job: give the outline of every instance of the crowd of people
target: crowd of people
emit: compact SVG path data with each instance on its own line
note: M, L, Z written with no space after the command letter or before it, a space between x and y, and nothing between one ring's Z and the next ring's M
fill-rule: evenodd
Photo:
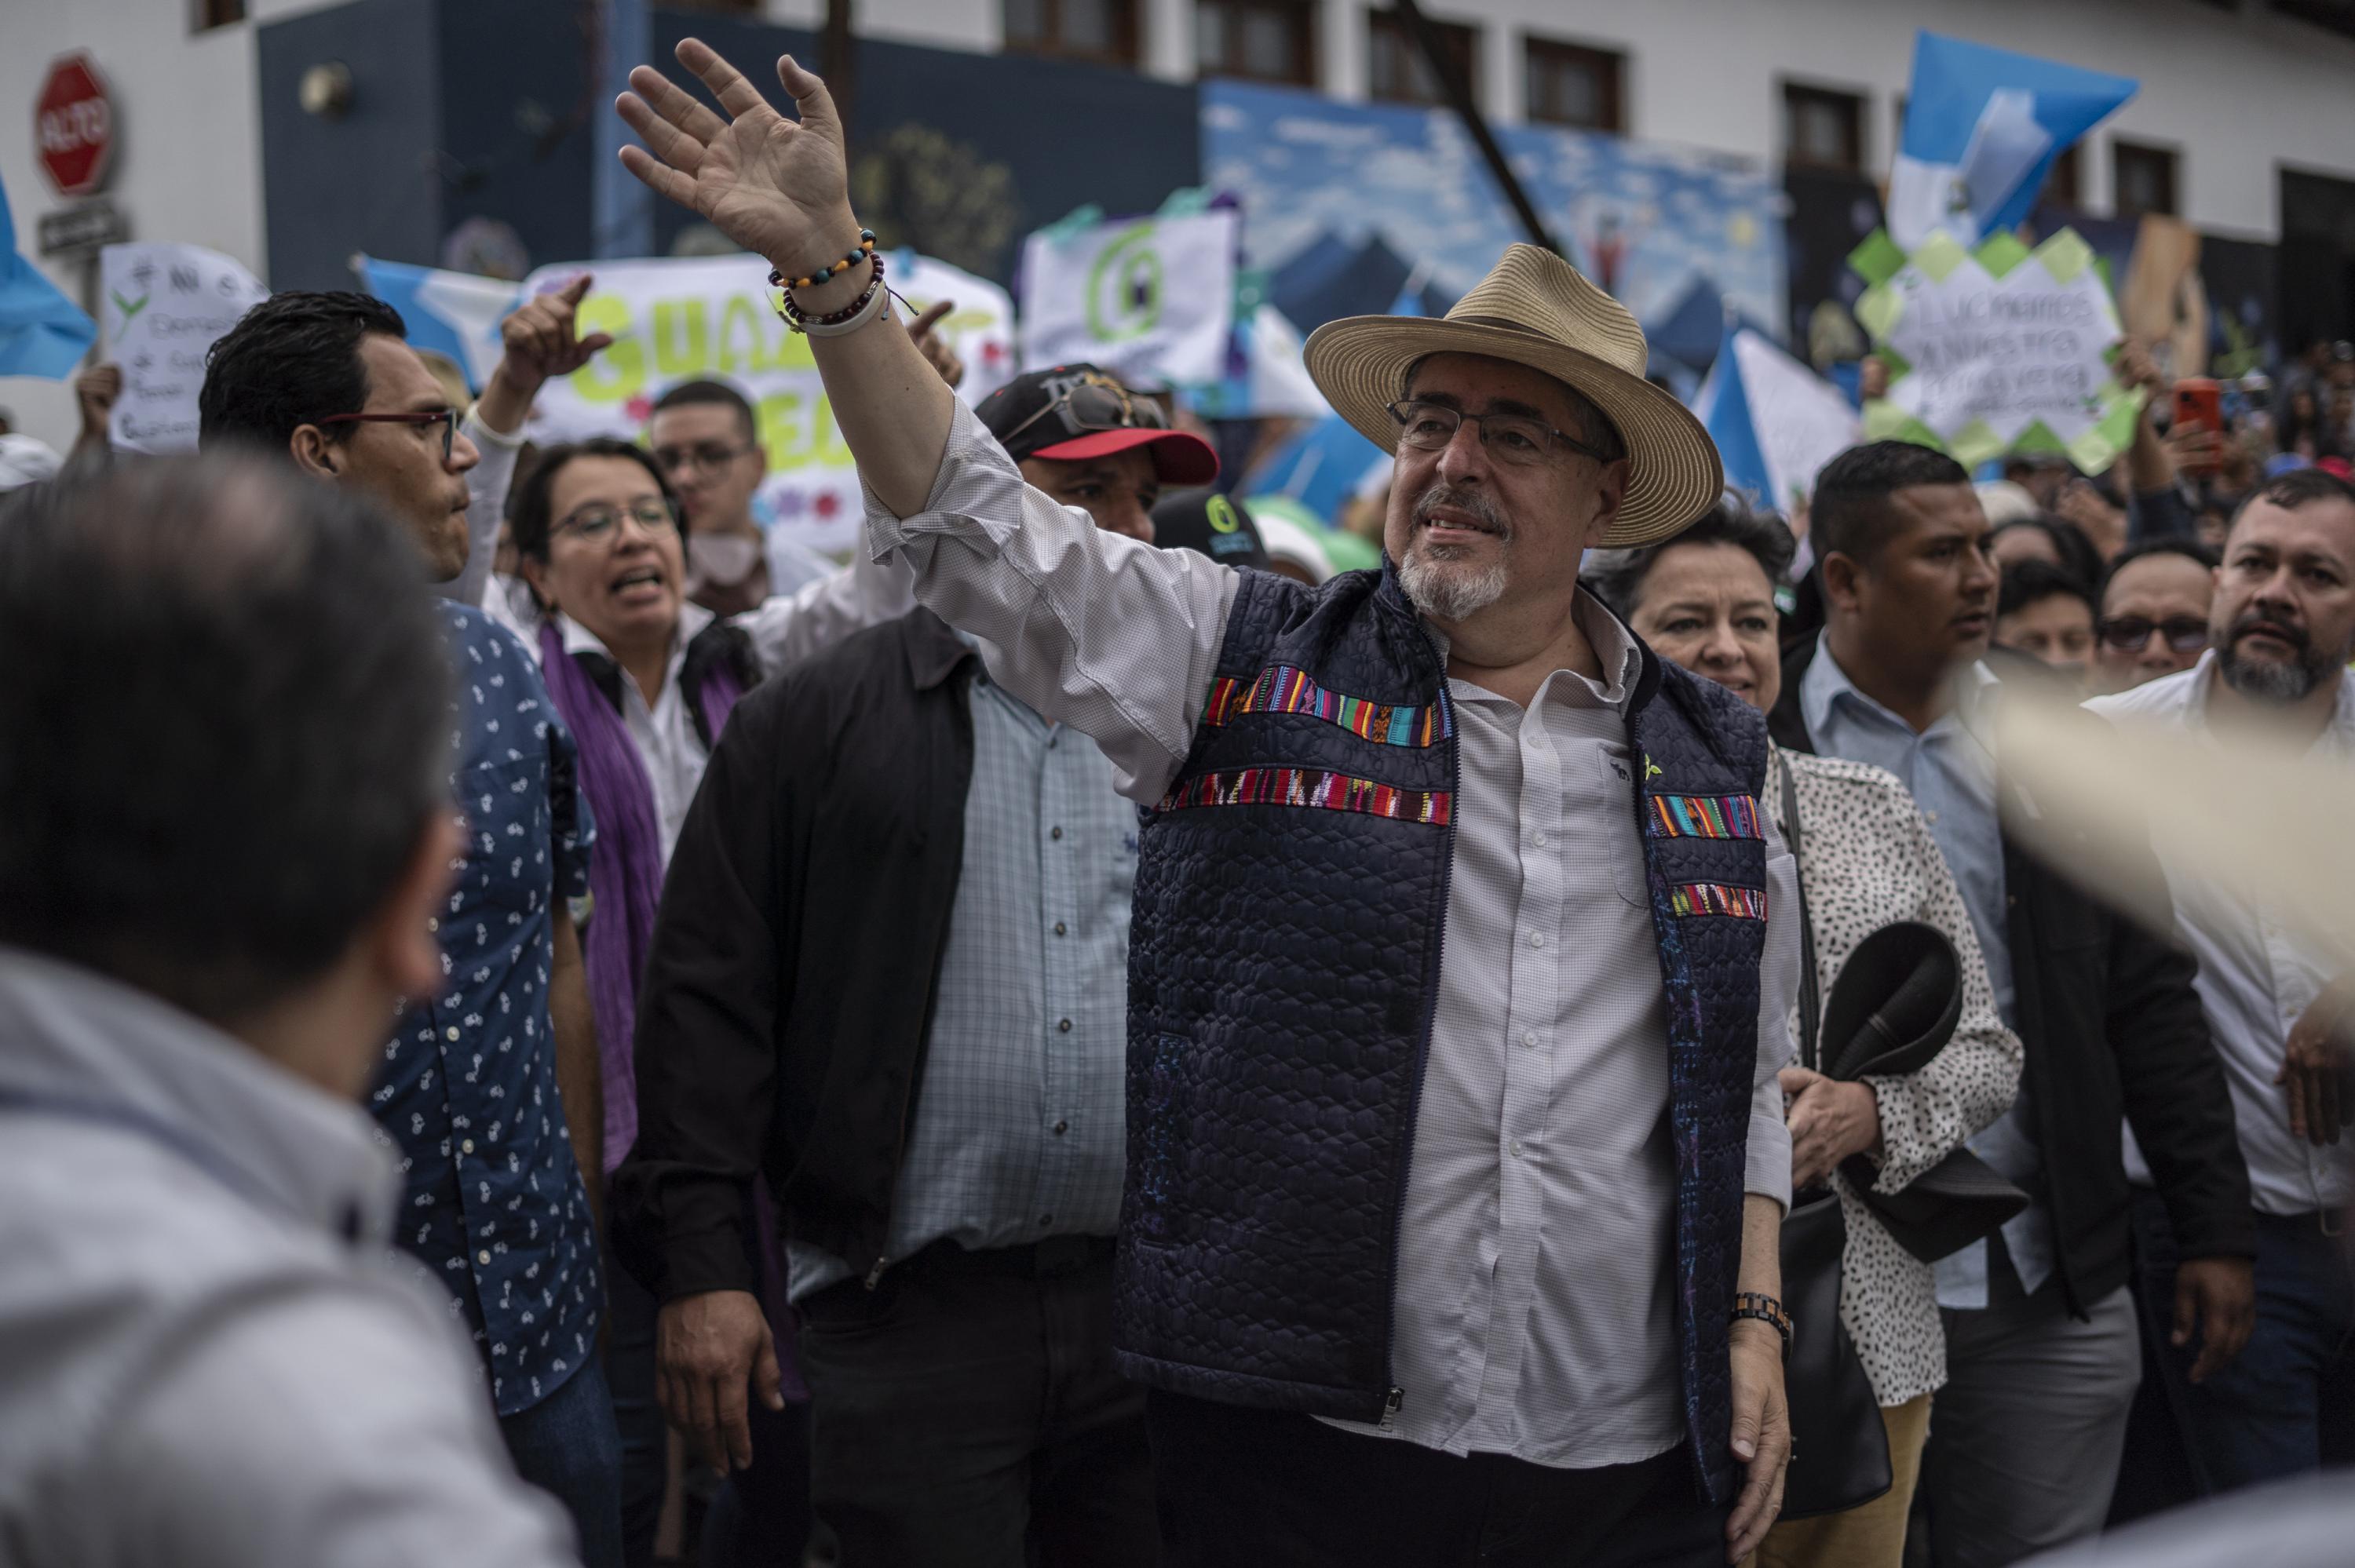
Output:
M933 313L903 324L850 205L839 127L819 79L781 61L795 119L693 39L678 51L723 113L642 66L620 102L632 172L772 263L866 488L865 543L844 567L772 553L751 510L764 461L744 398L708 380L667 389L639 439L527 447L533 398L606 346L576 320L588 278L518 310L479 398L455 398L383 302L355 293L275 294L211 350L196 459L112 459L102 372L82 384L89 440L0 503L0 1563L653 1563L661 1537L709 1564L1638 1564L1998 1568L2166 1507L2286 1481L2264 1510L2170 1519L2167 1548L2290 1563L2338 1562L2355 1508L2296 1480L2355 1460L2351 982L2298 916L2149 842L2129 895L2054 859L1993 738L2009 687L2263 758L2355 759L2355 489L2346 467L2355 353L2328 352L2220 431L2163 429L2165 378L2137 349L2119 360L2153 410L2109 476L2030 460L1984 483L1932 449L1881 440L1841 453L1787 522L1728 495L1707 433L1656 385L1627 313L1557 256L1516 245L1445 319L1355 317L1310 339L1307 366L1337 412L1396 455L1376 570L1333 572L1220 493L1217 455L1153 396L1085 364L1029 372L968 407Z

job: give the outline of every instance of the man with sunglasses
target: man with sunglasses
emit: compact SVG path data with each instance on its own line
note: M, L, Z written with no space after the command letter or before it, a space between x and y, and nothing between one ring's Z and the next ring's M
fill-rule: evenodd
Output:
M2100 588L2094 689L2103 694L2120 693L2191 668L2210 645L2209 620L2215 589L2216 552L2190 537L2161 537L2129 546L2109 565Z
M430 924L442 950L443 988L410 1001L389 1038L368 1106L400 1152L407 1187L394 1238L438 1280L483 1358L490 1397L520 1475L554 1495L572 1515L588 1568L620 1568L620 1452L610 1397L595 1352L602 1305L591 1192L583 1174L600 1171L602 1115L599 1053L570 900L586 896L592 826L575 786L576 751L527 650L480 609L442 597L435 605L453 666L451 794L464 817L465 852L454 888ZM406 525L429 583L456 578L470 558L468 475L480 455L389 305L360 293L288 291L257 304L210 351L199 400L201 445L280 454L302 473L368 497Z

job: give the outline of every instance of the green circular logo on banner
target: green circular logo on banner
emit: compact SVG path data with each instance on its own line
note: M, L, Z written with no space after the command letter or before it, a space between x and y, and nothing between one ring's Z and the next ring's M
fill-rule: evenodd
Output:
M1158 324L1163 306L1163 264L1152 242L1154 226L1150 221L1136 226L1115 239L1100 254L1092 270L1087 292L1090 334L1101 342L1118 342L1144 335Z
M1235 533L1241 528L1241 520L1231 500L1225 494L1212 494L1206 507L1208 523L1214 532L1223 535Z

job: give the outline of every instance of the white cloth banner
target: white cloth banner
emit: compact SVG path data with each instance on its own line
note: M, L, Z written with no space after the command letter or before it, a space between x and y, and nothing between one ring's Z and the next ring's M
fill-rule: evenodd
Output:
M138 243L103 247L101 257L101 280L105 297L100 313L106 338L106 357L122 367L123 389L111 418L109 441L117 448L154 454L192 452L197 449L198 400L208 350L270 291L236 260L208 249L178 243Z
M1098 225L1068 236L1034 232L1025 242L1022 268L1023 364L1027 370L1075 362L1091 362L1124 381L1145 385L1195 386L1224 379L1233 314L1234 271L1239 237L1239 212L1224 208L1185 216L1145 217Z
M569 263L538 269L524 283L527 298L555 290L586 270L596 278L578 313L581 333L609 332L616 341L581 370L542 389L527 429L539 444L598 435L640 439L655 399L679 383L708 378L731 386L751 403L769 471L760 492L778 535L805 548L836 554L855 547L863 507L855 466L832 416L808 340L778 318L764 261L745 256ZM1012 376L1014 364L1011 302L1004 290L956 268L905 252L889 256L889 281L918 310L944 298L956 306L935 328L967 366L960 395L974 403Z

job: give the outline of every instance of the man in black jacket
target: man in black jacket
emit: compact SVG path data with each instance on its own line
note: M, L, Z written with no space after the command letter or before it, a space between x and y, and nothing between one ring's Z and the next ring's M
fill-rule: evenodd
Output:
M1122 1195L1127 939L1138 846L1135 810L1115 791L1112 765L1087 737L1043 718L990 679L974 645L922 609L852 637L769 683L734 710L678 838L642 985L636 1038L639 1138L615 1179L615 1227L624 1261L662 1303L658 1343L666 1404L718 1463L748 1462L747 1383L773 1403L780 1370L753 1290L746 1187L762 1172L778 1201L812 1405L812 1500L852 1565L1150 1564L1156 1548L1142 1391L1114 1372L1111 1351L1113 1236ZM1082 507L1104 529L1148 537L1158 484L1213 478L1215 455L1091 366L1022 376L982 404L980 416L1040 487Z
M2173 1309L2176 1343L2200 1333L2201 1374L2235 1355L2253 1322L2254 1218L2229 1097L2183 954L2025 853L2009 828L2033 806L1995 774L1981 720L2000 678L1986 655L1998 577L1985 546L1989 528L1964 469L1940 453L1892 440L1850 450L1822 471L1811 508L1827 624L1823 633L1786 651L1782 697L1769 721L1778 744L1887 767L1912 789L1968 904L2003 1013L2027 1048L2025 1076L2013 1112L1971 1141L1973 1150L2032 1195L2030 1206L1995 1235L1938 1264L1948 1337L1949 1382L1939 1393L1923 1476L1938 1564L1992 1568L2099 1529L2114 1486L2139 1363L2129 1277L2130 1196L2120 1148L2122 1114L2148 1158L2184 1259Z

